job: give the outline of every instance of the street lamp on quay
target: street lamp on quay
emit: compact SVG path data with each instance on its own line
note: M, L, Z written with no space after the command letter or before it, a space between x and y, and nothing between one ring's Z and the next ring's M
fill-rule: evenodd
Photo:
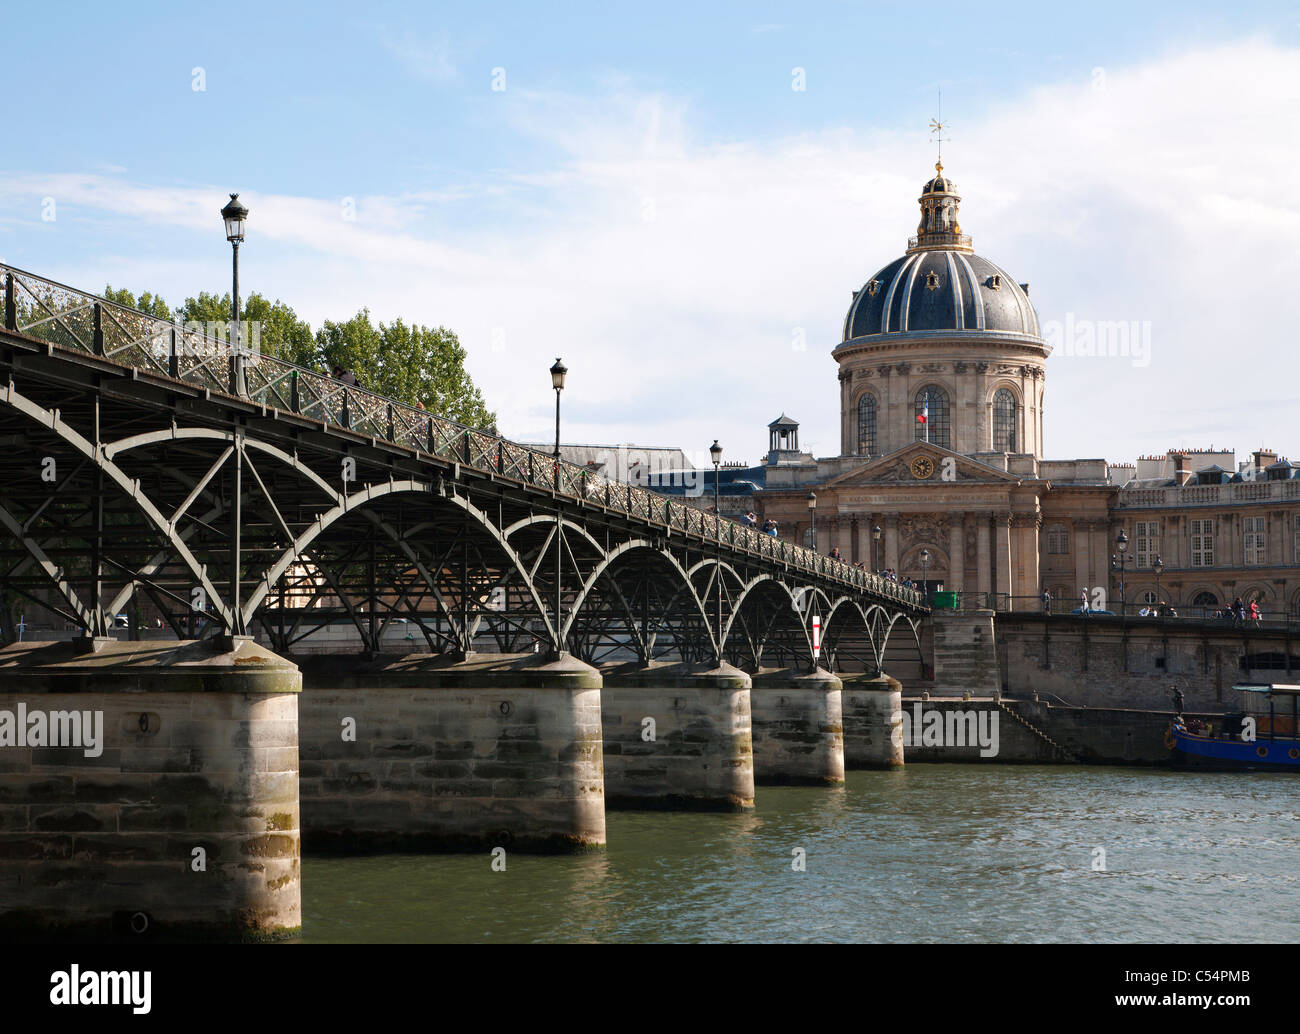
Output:
M232 332L230 344L230 389L232 393L241 396L247 395L243 354L241 345L239 305L238 254L239 245L244 241L248 210L238 199L238 194L232 193L229 201L220 212L224 222L227 240L232 244Z
M554 644L552 651L552 659L557 660L564 656L561 619L562 593L561 562L562 556L562 514L557 496L556 525L555 531L556 547L555 576ZM558 356L555 363L550 369L552 385L556 395L556 426L554 454L554 469L555 487L558 493L560 486L560 395L565 386L567 368Z
M1161 557L1158 553L1153 564L1153 568L1156 578L1157 587L1156 592L1157 597L1156 604L1159 609L1163 611L1163 603L1160 583L1164 565Z
M807 497L807 503L810 514L810 545L814 553L817 553L816 530L815 519L817 500L815 492L810 490Z
M880 545L883 532L879 525L873 526L872 535L874 546L874 555L875 569L878 574L881 571L880 556Z
M714 511L715 516L717 603L716 615L717 619L717 645L716 656L718 667L722 666L723 660L722 639L723 635L722 614L722 576L721 553L721 520L719 502L719 470L723 450L716 438L709 450L715 472L714 487L715 506Z
M1126 612L1126 565L1127 561L1128 537L1122 528L1116 538L1116 545L1118 552L1118 556L1112 555L1112 569L1119 572L1121 603L1121 616Z
M920 554L920 558L923 574L923 598L925 598L928 590L928 582L927 573L930 560L930 554L928 550L923 548Z

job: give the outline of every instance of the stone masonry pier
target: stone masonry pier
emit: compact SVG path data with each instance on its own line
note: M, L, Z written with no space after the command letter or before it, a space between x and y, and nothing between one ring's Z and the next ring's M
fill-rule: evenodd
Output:
M730 665L653 664L644 668L634 663L606 668L601 692L606 798L610 807L679 808L693 810L742 810L754 807L755 772L752 739L750 676Z
M463 661L432 655L304 658L301 716L302 800L304 841L308 851L489 850L496 847L533 852L571 852L605 845L604 792L601 733L601 676L595 669L569 656L548 664L536 653L514 655L474 655Z
M0 927L13 936L62 938L263 939L294 935L301 926L297 711L301 675L294 665L243 638L228 642L24 642L0 650Z

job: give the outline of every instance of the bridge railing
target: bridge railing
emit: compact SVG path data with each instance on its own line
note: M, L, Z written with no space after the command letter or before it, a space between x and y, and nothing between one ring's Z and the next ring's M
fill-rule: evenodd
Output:
M2 264L5 329L67 349L89 353L127 366L164 375L209 390L226 393L468 466L611 509L700 539L777 561L908 605L923 606L921 594L871 572L636 486L614 481L583 467L374 393L272 355L233 348L226 339L131 309L17 268Z

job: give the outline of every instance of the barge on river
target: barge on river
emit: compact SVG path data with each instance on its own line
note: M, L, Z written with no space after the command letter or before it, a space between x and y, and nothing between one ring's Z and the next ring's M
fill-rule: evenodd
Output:
M1204 721L1179 715L1170 726L1165 736L1165 745L1171 752L1171 762L1178 767L1230 771L1300 771L1300 684L1236 684L1233 688L1241 693L1241 710L1223 715L1221 720Z

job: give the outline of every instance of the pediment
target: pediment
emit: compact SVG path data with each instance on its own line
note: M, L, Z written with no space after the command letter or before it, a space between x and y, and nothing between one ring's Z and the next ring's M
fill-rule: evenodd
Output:
M893 484L931 484L938 485L955 483L1020 484L1020 477L933 444L922 442L915 442L898 450L872 460L825 483L825 487L875 486Z

